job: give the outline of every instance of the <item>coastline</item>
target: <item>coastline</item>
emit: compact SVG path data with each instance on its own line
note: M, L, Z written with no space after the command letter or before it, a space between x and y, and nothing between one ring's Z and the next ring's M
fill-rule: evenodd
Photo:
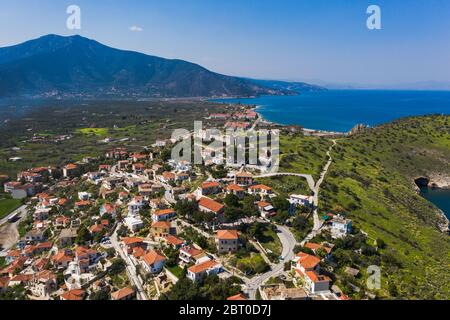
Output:
M307 135L324 136L322 137L329 136L345 136L349 133L342 132L338 132L321 130L312 129L303 127L302 129L304 133L309 134ZM274 125L284 127L288 127L293 125L288 125L270 121L264 118L260 111L257 110L263 106L259 105L257 105L254 107L250 109L255 112L258 116L261 121L270 125ZM246 105L249 106L251 105Z

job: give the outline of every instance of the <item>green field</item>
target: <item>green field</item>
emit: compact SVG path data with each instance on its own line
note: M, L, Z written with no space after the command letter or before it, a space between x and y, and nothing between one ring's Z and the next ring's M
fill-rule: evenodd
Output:
M107 135L109 131L108 128L80 128L82 129L78 129L77 132L87 135L104 136L106 136Z
M6 216L17 208L21 205L21 201L20 200L12 199L0 199L0 219L4 218Z

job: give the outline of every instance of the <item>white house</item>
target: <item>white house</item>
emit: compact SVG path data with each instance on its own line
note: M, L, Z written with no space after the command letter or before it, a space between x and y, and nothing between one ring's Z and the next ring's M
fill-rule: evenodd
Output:
M172 218L176 217L176 212L172 209L166 209L162 210L156 210L152 215L152 220L155 221L166 221Z
M352 231L352 221L343 217L339 215L338 216L334 216L332 221L331 224L331 233L334 238L338 238L343 237Z
M223 267L222 266L222 265L217 262L213 260L208 260L206 261L201 263L190 267L188 270L187 277L194 282L198 282L205 278L206 277L211 275L215 275L221 272Z
M144 224L141 218L137 215L131 215L129 214L124 220L125 225L129 228L130 231L135 232L143 228L144 226Z
M153 274L158 273L161 271L164 266L166 258L157 252L152 250L143 257L142 262L144 269L148 272Z

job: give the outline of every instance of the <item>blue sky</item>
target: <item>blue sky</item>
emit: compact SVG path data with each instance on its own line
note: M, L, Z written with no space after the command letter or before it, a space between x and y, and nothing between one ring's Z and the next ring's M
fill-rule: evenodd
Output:
M77 33L114 47L133 50L169 58L179 58L198 63L214 71L226 74L262 78L297 80L321 80L339 83L389 84L432 80L450 83L450 0L374 0L370 1L362 0L204 0L94 0L3 0L0 5L0 46L12 45L50 33L70 35L75 33L66 29L66 6L73 4L80 5L82 12L82 29ZM366 25L366 9L371 4L380 5L382 12L382 30L367 30ZM139 32L130 32L131 25L144 29Z

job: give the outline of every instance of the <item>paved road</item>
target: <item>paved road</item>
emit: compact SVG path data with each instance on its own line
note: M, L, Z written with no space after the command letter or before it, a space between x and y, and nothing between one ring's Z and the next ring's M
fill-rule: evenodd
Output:
M136 269L134 265L129 256L125 254L120 245L118 239L117 235L117 231L121 225L119 223L111 237L110 236L111 243L116 251L124 261L126 265L127 274L130 280L137 289L137 296L139 300L149 300L143 288L143 284L140 278L136 273Z
M245 284L245 291L249 296L250 300L256 300L256 293L259 287L272 277L276 277L284 272L284 267L285 263L291 261L295 255L293 251L295 246L297 242L295 238L288 228L284 226L277 226L278 233L277 234L280 239L283 248L281 258L278 264L277 264L269 271L261 275L256 276L249 280Z
M23 205L21 206L2 219L0 221L0 225L2 225L8 222L8 219L15 214L19 212L21 212L21 214L25 214L26 212L26 205Z
M27 212L26 207L28 206L24 205L15 210L7 216L0 220L0 247L3 248L2 254L6 254L6 251L13 247L18 241L20 237L18 230L18 225L21 219L25 216ZM17 220L13 223L8 223L8 219L16 213L20 213Z

